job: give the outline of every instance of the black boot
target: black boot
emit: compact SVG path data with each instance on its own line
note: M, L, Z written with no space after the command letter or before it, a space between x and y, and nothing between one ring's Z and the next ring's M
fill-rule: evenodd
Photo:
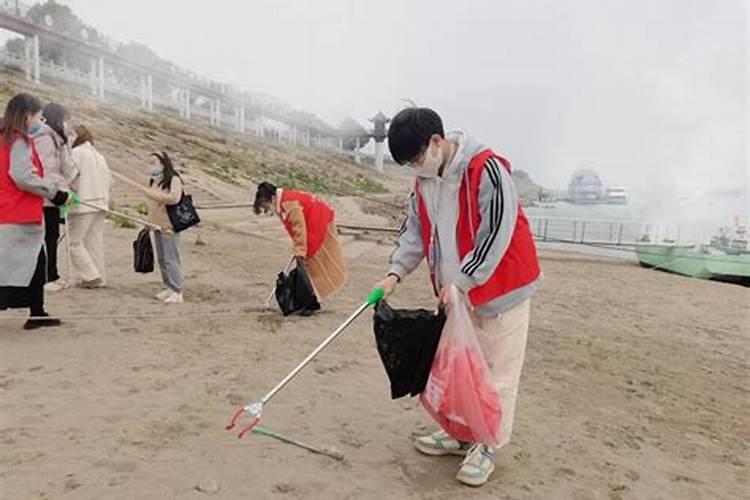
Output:
M62 325L62 321L60 319L52 318L45 318L50 315L47 313L42 313L35 316L34 319L29 319L24 323L23 329L28 330L32 330L40 328L49 327L56 327Z

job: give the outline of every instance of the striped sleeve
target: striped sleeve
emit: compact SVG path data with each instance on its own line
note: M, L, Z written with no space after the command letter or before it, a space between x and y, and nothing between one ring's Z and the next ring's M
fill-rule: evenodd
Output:
M407 214L401 228L396 246L390 258L390 267L389 272L397 275L401 279L415 270L424 258L424 252L422 240L421 227L418 212L416 195L412 193L408 201L407 210Z
M490 158L485 164L479 187L478 204L480 215L480 222L472 250L462 259L460 272L456 285L465 292L475 286L483 284L493 275L509 246L515 227L518 211L518 197L510 174L496 158Z

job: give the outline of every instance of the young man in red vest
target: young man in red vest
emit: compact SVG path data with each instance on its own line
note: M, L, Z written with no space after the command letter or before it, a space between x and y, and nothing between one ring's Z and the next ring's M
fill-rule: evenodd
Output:
M518 387L524 357L529 321L530 299L542 280L534 242L511 177L511 166L507 160L462 132L445 135L441 118L431 109L414 107L403 110L392 120L388 135L389 147L395 162L412 167L417 177L397 246L391 257L389 275L379 283L389 296L398 284L426 258L435 291L443 301L446 287L453 284L462 292L472 311L472 316L494 385L500 395L503 412L500 433L502 445L507 444L511 434ZM428 455L466 455L456 478L464 484L479 486L485 483L494 470L495 448L482 443L462 443L441 431L415 440L417 449Z

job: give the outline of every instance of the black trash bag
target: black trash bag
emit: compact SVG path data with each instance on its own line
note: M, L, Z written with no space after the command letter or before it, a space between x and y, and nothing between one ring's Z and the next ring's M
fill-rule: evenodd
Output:
M374 332L378 351L391 383L391 398L396 399L408 395L415 396L421 393L426 385L446 318L445 314L442 310L436 315L434 310L418 309L412 310L391 308L384 299L375 306L374 319Z
M154 271L154 253L149 231L148 229L142 229L139 233L137 239L133 242L134 260L134 270L138 273L149 273Z
M307 315L320 309L320 305L317 299L316 294L302 263L298 262L296 267L286 275L283 272L278 275L275 292L276 299L284 316L296 313Z

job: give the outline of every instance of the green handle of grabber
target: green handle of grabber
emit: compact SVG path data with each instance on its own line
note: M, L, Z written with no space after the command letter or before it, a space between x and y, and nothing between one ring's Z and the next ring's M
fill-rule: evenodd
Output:
M372 306L376 305L379 301L383 299L384 295L384 289L381 287L375 287L370 293L367 298L366 302L368 306Z
M81 201L80 197L74 192L70 192L71 200L69 204L70 206L76 207L80 206L81 202Z

